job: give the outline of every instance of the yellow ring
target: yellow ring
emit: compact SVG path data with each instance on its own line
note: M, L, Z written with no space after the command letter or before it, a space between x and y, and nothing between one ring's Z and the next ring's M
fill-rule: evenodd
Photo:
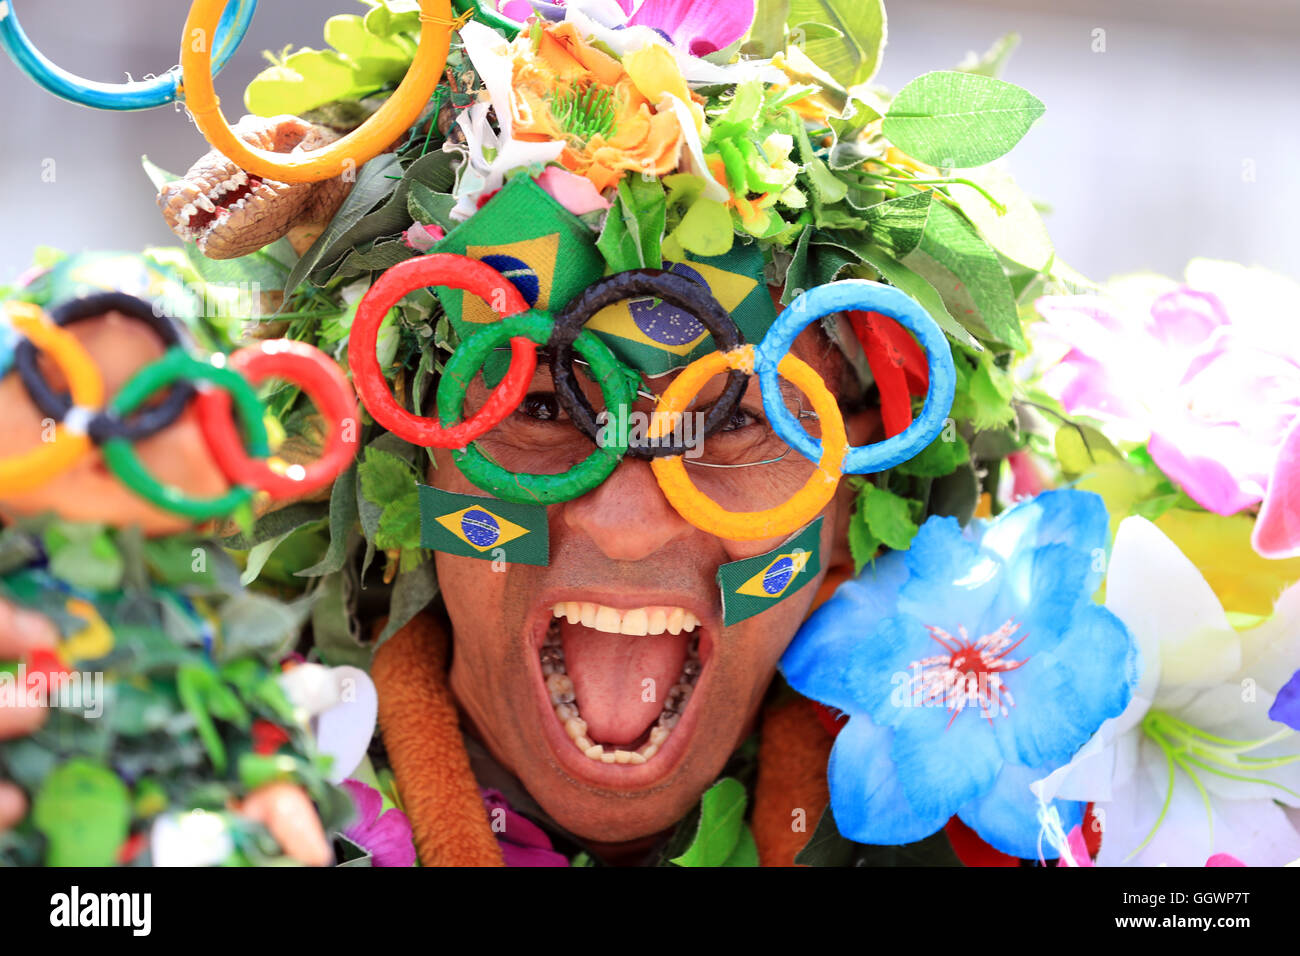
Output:
M96 411L102 409L104 402L104 385L98 367L77 339L68 331L53 324L39 307L29 303L9 302L4 307L12 326L57 363L69 385L73 406ZM38 487L70 468L91 448L91 440L87 434L73 431L61 423L56 426L53 439L28 452L0 460L0 494L10 495L22 493Z
M412 63L396 91L361 127L323 148L304 153L300 158L288 159L282 154L251 147L235 134L220 109L210 71L211 43L203 40L213 36L227 0L195 0L186 21L181 50L182 83L186 105L209 144L245 171L265 178L292 183L321 181L352 171L390 146L397 138L414 124L440 81L449 50L452 20L450 0L421 0L422 15L419 45Z
M803 361L787 353L778 366L778 374L799 388L810 400L823 426L822 455L816 470L801 489L783 504L765 510L752 512L728 512L697 489L688 474L681 456L655 458L650 463L665 497L686 520L702 530L732 540L753 540L787 535L807 524L830 502L838 485L843 461L849 447L844 423L839 407L819 375ZM688 365L666 389L655 410L648 433L652 439L673 428L681 414L707 380L728 369L741 368L752 371L755 347L747 345L729 352L713 352Z

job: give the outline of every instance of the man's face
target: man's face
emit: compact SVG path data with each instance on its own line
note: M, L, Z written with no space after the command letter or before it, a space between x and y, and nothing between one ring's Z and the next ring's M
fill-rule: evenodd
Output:
M769 610L725 628L716 576L719 565L773 550L784 538L737 542L720 538L688 523L664 498L648 462L628 456L599 487L576 499L549 507L550 566L505 565L437 552L437 574L454 630L452 689L476 733L556 822L587 841L615 844L654 834L674 824L693 806L749 731L780 656L805 617L827 566L842 561L851 492L844 482L823 514L821 575ZM782 503L803 484L813 467L791 450L777 462L754 377L726 434L704 444L705 459L721 448L733 459L767 464L721 469L687 463L691 478L729 511L752 511ZM564 470L593 449L557 411L548 370L539 368L523 406L479 444L508 470L553 473ZM840 364L828 358L829 344L815 328L798 337L793 351L834 384ZM460 473L447 450L438 450L428 480L437 487L458 493L483 494ZM849 438L856 445L870 440L879 423L874 412L849 416ZM466 409L473 411L488 394L480 378L471 387ZM694 407L703 407L720 389L720 377L703 390ZM670 377L645 383L660 394ZM813 435L819 434L816 420L803 420ZM654 403L644 400L636 408L649 412ZM786 404L801 407L793 390Z
M100 451L93 447L82 459L38 488L0 500L0 513L8 518L52 512L67 520L98 522L120 527L138 526L148 535L172 534L190 527L190 521L155 508L123 486L109 470ZM161 481L200 498L222 494L229 487L209 453L192 405L171 425L134 445L144 467ZM68 327L99 368L108 400L139 370L164 354L163 342L144 323L115 311L74 323ZM15 371L0 379L0 446L8 454L18 454L37 448L49 433L45 417L29 398ZM41 355L38 365L55 391L66 391L66 382L57 366Z

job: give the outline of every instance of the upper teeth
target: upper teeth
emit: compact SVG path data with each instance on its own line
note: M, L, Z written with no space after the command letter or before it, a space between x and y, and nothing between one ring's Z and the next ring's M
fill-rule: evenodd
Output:
M700 623L697 617L691 612L679 607L656 605L621 611L615 608L590 602L566 601L553 605L553 617L566 618L570 624L580 622L585 626L602 632L638 636L662 634L666 631L674 635L684 632L692 632Z

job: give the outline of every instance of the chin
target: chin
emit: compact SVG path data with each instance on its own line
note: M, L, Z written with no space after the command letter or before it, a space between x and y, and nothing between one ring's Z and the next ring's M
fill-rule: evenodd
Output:
M474 715L496 756L511 768L529 793L558 824L584 840L617 844L656 834L678 823L717 776L742 737L762 690L757 687L735 688L724 675L744 668L727 667L718 614L709 604L683 594L560 588L545 590L527 611L509 670L508 713ZM492 732L491 724L516 728L508 734Z

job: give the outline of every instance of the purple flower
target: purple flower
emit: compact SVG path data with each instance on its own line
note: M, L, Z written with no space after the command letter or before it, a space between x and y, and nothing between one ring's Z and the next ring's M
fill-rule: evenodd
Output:
M1268 714L1270 719L1287 725L1300 731L1300 671L1297 671L1281 689L1278 693Z
M756 3L752 0L711 0L704 2L697 0L645 0L628 21L629 26L643 25L653 28L669 38L675 45L685 46L691 55L702 57L727 47L744 36L754 20Z
M1300 335L1280 310L1291 307L1286 297L1270 296L1271 301L1229 302L1216 292L1181 286L1156 297L1149 306L1093 296L1044 297L1036 304L1045 321L1034 329L1035 352L1057 362L1044 371L1041 384L1070 412L1106 420L1119 438L1149 442L1148 449L1154 461L1202 507L1228 516L1264 501L1269 514L1268 533L1256 546L1265 556L1284 557L1292 547L1300 551L1300 503L1286 493L1284 439L1300 418ZM1254 275L1234 279L1238 284Z
M512 809L500 792L494 789L480 789L480 793L501 849L506 866L516 867L564 867L569 865L567 858L555 850L545 832L523 816Z
M645 0L634 10L634 0L617 0L618 5L629 16L625 26L645 26L655 30L671 42L686 49L693 56L702 57L725 48L739 40L747 33L754 19L756 6L755 0ZM535 14L552 21L564 20L564 5L533 0L499 0L498 9L504 16L522 23Z
M404 812L394 806L381 814L383 799L378 790L356 779L346 779L342 784L350 794L358 811L359 819L342 832L346 838L371 854L374 867L412 867L417 861L410 822Z

